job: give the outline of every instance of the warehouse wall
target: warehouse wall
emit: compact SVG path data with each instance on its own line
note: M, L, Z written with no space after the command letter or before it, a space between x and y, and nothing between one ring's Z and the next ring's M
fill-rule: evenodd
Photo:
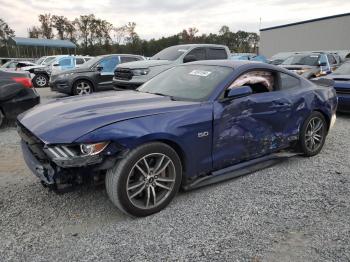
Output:
M298 51L319 50L346 50L350 49L350 15L338 17L301 24L267 30L261 29L260 53L268 57L270 57L279 52Z

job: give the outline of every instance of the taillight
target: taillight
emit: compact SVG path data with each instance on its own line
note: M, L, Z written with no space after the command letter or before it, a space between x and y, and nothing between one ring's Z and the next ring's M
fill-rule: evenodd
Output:
M31 88L33 87L31 79L26 77L13 77L15 78L11 78L16 82L22 84L23 86L27 88Z

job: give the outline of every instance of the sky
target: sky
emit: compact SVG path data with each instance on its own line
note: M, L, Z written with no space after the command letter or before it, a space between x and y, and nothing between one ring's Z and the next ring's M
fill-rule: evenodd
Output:
M49 13L59 15L63 15L72 20L80 15L93 13L97 17L108 21L117 27L130 22L137 22L136 31L142 39L158 38L164 36L169 36L181 32L184 28L195 27L199 30L199 34L206 33L217 33L222 25L228 25L232 31L242 30L254 32L259 32L261 17L261 28L327 16L350 12L350 0L237 0L78 0L0 0L0 17L6 21L15 32L17 36L28 37L27 28L38 24L38 14Z

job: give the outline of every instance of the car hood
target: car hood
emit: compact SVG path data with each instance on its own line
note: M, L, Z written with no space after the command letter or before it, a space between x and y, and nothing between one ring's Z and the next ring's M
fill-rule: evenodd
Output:
M173 64L173 61L165 60L142 60L144 61L139 61L124 63L119 65L118 67L121 68L138 69L143 68L147 68L151 67L168 65Z
M46 66L44 65L32 65L34 66L30 66L22 67L21 71L22 70L29 71L31 69L37 69L46 68Z
M67 143L71 143L80 137L98 128L117 122L134 118L159 114L175 111L189 109L200 104L199 102L179 101L174 101L167 97L133 91L120 91L118 92L112 91L97 94L68 98L58 99L48 103L36 107L19 116L18 118L19 122L45 143L50 144Z
M331 74L326 77L334 80L337 81L350 81L350 75L343 75Z

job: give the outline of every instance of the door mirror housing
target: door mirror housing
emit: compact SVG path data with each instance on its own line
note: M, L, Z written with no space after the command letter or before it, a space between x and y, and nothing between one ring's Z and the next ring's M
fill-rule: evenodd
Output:
M240 87L229 89L225 98L231 99L244 97L247 96L251 95L253 92L250 86L242 86Z
M97 71L101 72L103 70L103 66L99 65L97 65L96 68Z
M187 63L197 61L196 57L193 55L188 55L184 57L183 62L183 63Z
M59 66L59 63L54 63L53 66L55 67Z

